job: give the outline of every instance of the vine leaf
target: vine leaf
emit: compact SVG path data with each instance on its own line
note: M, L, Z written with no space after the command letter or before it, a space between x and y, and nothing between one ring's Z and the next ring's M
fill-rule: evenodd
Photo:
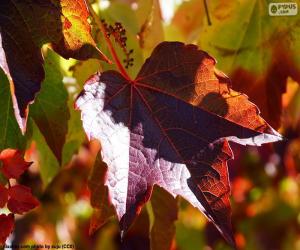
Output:
M13 213L22 214L29 211L34 208L38 206L39 204L38 200L32 195L31 190L31 189L25 186L21 185L16 185L9 188L8 193L10 197L7 204L8 209Z
M14 219L13 214L7 214L9 215L1 214L0 217L0 226L1 224L0 233L0 243L3 244L5 243L6 239L12 231L14 227Z
M35 1L31 0L21 1L10 1L1 1L0 6L0 66L9 78L15 115L22 132L25 133L28 113L28 104L33 102L36 94L40 89L40 85L44 78L43 59L40 48L45 44L49 43L52 48L63 57L68 58L72 57L81 60L92 58L97 58L105 61L109 61L105 55L98 49L91 35L90 26L87 19L89 14L84 0Z
M0 184L0 209L6 206L11 213L7 215L3 214L0 214L0 243L3 244L6 240L6 239L12 231L14 227L14 213L22 214L34 208L39 205L39 201L31 194L31 189L25 186L17 184L12 187L10 181L11 178L15 179L19 178L22 173L33 163L31 162L26 162L21 151L14 149L6 149L0 152L0 170L8 180L5 180L4 185Z
M107 186L105 186L105 183L107 175L107 171L108 167L103 161L100 153L98 153L94 165L93 169L89 178L88 186L91 191L91 204L94 209L93 215L92 215L90 224L89 233L92 234L99 228L106 223L109 218L114 215L114 211L111 204L109 200L108 194L109 192Z
M8 191L6 187L4 187L1 183L0 186L0 208L3 208L7 202L8 200Z
M45 59L45 78L38 96L36 97L35 102L31 107L30 115L34 120L39 129L43 135L47 143L59 162L61 163L63 147L65 143L68 130L68 121L70 117L70 114L68 106L68 93L62 81L63 80L63 76L56 65L55 56L52 51L48 51L47 56Z
M2 166L1 170L5 177L9 179L11 178L18 179L20 175L24 173L32 163L33 162L27 162L24 160L22 152L18 150L14 149L4 149L0 154L0 161L2 161Z
M155 187L152 194L151 201L150 212L149 214L153 215L148 217L150 217L150 239L151 249L162 250L172 249L172 244L175 238L176 229L175 226L175 222L177 219L178 209L177 200L175 199L168 193L165 190Z
M204 213L214 224L229 243L234 245L230 219L231 212L229 198L230 190L227 167L227 160L234 158L228 142L232 141L244 145L256 145L281 140L281 136L262 119L256 106L248 100L247 96L230 89L230 81L223 73L215 69L215 60L205 52L198 50L197 46L174 42L163 42L156 47L150 57L145 62L135 80L129 81L115 70L93 75L86 83L76 102L76 106L81 112L84 128L89 138L95 138L101 140L103 160L108 166L105 184L108 188L110 200L115 207L122 231L126 232L145 202L149 200L154 185L160 186L174 196L180 195Z

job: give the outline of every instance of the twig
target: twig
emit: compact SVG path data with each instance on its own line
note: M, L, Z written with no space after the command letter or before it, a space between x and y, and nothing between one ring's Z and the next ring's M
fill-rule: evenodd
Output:
M208 24L209 26L212 25L210 18L208 7L207 5L207 1L205 0L203 0L204 2L205 11L207 19Z
M120 72L123 76L125 78L130 81L132 81L132 80L123 66L120 60L119 59L117 54L111 42L111 41L107 35L106 31L103 25L100 21L98 16L95 12L90 4L88 4L89 10L97 26L100 30L102 33L104 37L111 55L112 56L115 63Z

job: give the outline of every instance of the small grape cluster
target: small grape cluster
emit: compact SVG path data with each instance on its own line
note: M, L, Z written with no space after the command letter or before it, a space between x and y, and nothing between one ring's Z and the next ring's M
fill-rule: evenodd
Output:
M125 65L125 68L129 68L129 67L133 66L133 64L134 58L132 57L133 51L133 49L128 50L127 48L126 41L127 43L126 31L125 29L120 22L115 22L114 26L110 25L109 26L103 18L101 21L106 33L106 35L109 39L112 35L114 37L115 41L122 49L126 57L123 61Z

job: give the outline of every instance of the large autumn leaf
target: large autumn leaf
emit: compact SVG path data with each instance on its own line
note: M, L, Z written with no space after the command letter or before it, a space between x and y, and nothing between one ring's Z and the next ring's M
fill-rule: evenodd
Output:
M89 15L85 0L61 0L57 1L51 0L41 0L37 1L29 0L24 1L10 0L0 2L0 66L8 76L11 84L11 90L14 106L15 116L22 131L25 132L28 112L28 104L34 101L34 97L40 88L40 85L44 77L43 60L40 49L43 44L50 43L53 49L62 56L66 58L72 57L78 59L96 58L104 60L108 60L97 47L91 35L90 26L87 19Z
M269 126L259 115L257 107L248 100L247 96L229 89L229 79L223 74L215 69L215 60L205 52L201 51L194 45L187 45L177 42L164 42L157 46L150 57L145 62L135 80L128 80L116 71L108 71L94 75L86 83L83 91L75 103L82 113L83 126L89 138L96 138L101 141L103 158L108 167L106 183L111 201L115 208L120 222L121 230L126 231L141 208L151 195L153 184L162 187L174 196L180 195L200 210L212 221L229 243L234 244L231 228L229 195L230 191L227 169L227 160L233 157L228 141L233 141L240 144L258 145L280 140L280 135Z
M212 25L203 22L199 34L199 43L200 48L207 51L217 58L223 71L231 77L234 89L245 93L260 107L263 116L273 127L278 128L280 124L280 118L282 106L281 101L282 94L286 91L286 85L288 77L292 77L295 81L300 82L300 59L299 55L300 47L300 16L270 16L268 12L269 4L275 1L270 0L266 1L250 0L240 1L213 0L208 2ZM292 1L300 6L300 0Z

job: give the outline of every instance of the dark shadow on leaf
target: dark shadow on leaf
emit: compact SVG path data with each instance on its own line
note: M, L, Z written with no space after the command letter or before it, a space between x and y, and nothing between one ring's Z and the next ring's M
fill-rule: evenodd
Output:
M226 101L221 94L214 92L208 94L204 97L199 105L201 107L208 111L221 116L224 117L228 112L229 107Z

